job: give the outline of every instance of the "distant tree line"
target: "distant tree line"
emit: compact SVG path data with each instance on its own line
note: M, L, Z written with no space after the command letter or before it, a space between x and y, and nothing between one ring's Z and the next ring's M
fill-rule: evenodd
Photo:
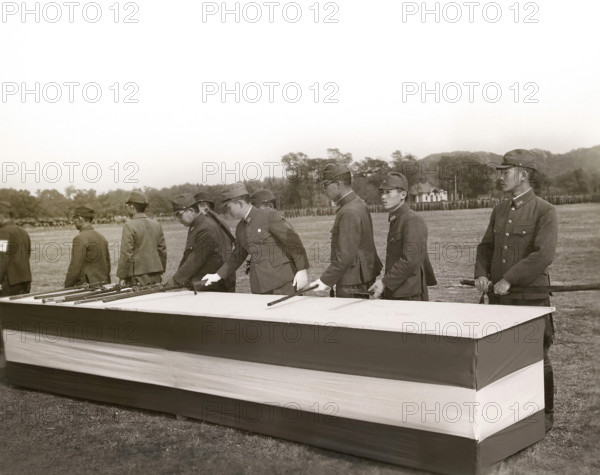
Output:
M477 158L471 153L442 154L434 160L419 160L412 154L404 154L398 150L393 152L390 159L366 157L359 161L354 161L351 153L343 153L338 149L327 149L327 158L311 158L301 152L289 153L282 157L281 162L285 170L285 177L279 178L269 177L263 180L245 182L250 192L263 188L271 189L277 198L279 208L300 216L300 209L318 209L321 214L331 206L319 180L321 172L327 163L334 162L346 164L352 171L354 179L353 188L368 204L375 207L379 205L378 187L387 172L394 171L402 173L408 178L409 188L418 183L428 182L447 191L450 201L472 202L465 207L477 207L486 200L497 200L503 196L497 184L497 173L491 164ZM100 193L92 189L80 189L70 186L62 193L56 190L38 190L33 196L29 191L6 188L0 189L0 200L12 202L16 217L59 224L67 222L77 206L85 205L93 207L97 214L97 221L104 222L118 220L125 214L124 203L131 191L120 189ZM533 182L538 194L548 196L572 195L589 196L600 194L600 173L579 168L548 177L542 170L536 171ZM153 215L168 215L172 213L171 198L181 193L207 191L217 198L225 185L203 185L188 183L159 189L150 187L141 188L149 200L149 213ZM440 209L455 209L450 205L441 205Z

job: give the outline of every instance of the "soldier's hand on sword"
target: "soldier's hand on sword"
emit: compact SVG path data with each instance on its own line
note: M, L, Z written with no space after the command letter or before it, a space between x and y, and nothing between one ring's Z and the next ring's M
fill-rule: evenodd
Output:
M490 280L485 276L481 276L476 279L475 278L474 284L477 290L481 293L482 293L486 292L490 284Z
M206 286L219 282L221 280L221 276L218 274L206 274L202 279L202 283Z
M505 280L506 279L502 279L494 285L494 293L498 295L506 295L508 292L511 286L512 285Z
M324 283L319 279L315 280L316 281L311 282L310 286L311 286L317 285L318 287L314 290L317 291L327 291L331 288L329 286Z
M369 298L373 299L377 299L380 298L383 293L385 286L380 278L367 290L374 292L372 296Z

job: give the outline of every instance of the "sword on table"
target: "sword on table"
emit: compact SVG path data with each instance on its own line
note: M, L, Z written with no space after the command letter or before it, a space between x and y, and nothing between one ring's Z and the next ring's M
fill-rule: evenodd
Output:
M526 287L512 286L509 289L508 294L515 293L529 293L552 292L567 292L600 290L600 283L593 283L591 284L561 285L535 286ZM483 303L484 295L493 296L500 296L499 294L495 294L491 285L489 285L485 292L481 295L480 303ZM461 280L460 284L464 286L475 287L475 280Z
M317 284L307 287L273 301L267 303L267 306L272 306L292 298L303 294L307 292L315 289L319 287L318 284Z

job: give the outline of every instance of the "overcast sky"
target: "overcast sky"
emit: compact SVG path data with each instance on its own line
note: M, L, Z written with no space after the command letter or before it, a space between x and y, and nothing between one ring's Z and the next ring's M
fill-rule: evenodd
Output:
M600 109L598 20L600 4L594 1L476 2L471 7L463 2L335 1L223 2L231 12L222 18L222 2L177 1L81 2L76 6L41 1L37 19L34 2L23 2L32 11L24 16L21 2L1 2L0 35L1 64L0 137L3 187L34 190L73 186L104 191L115 188L160 187L188 182L209 184L284 175L276 163L288 152L303 152L312 157L326 157L326 148L338 148L359 160L367 156L389 159L395 149L422 157L432 153L460 150L502 152L515 148L542 148L557 153L600 144ZM422 4L431 11L422 17Z

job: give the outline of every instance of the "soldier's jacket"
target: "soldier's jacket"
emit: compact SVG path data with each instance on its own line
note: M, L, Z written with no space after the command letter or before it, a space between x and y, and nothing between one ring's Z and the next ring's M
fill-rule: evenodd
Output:
M217 272L231 252L232 246L231 241L225 235L217 223L210 216L199 215L193 222L188 231L185 250L177 271L173 276L173 280L178 284L182 284L188 281L194 283L201 281L204 275ZM225 288L228 289L235 285L235 273L225 279Z
M385 274L382 280L385 287L384 298L390 298L407 297L421 295L423 300L428 300L428 293L427 286L437 284L427 251L427 238L428 232L423 218L405 203L390 214L385 266Z
M124 224L121 241L121 251L116 275L121 279L126 279L133 276L155 273L163 273L166 268L167 252L162 227L158 222L147 217L145 213L136 213L129 221Z
M17 284L27 282L31 282L32 278L30 266L31 243L30 238L27 232L12 221L9 221L0 226L0 283L3 287L7 285L11 286Z
M307 256L299 236L294 229L277 211L270 209L259 209L252 207L247 217L238 223L235 234L236 238L234 251L228 258L226 263L219 269L218 274L223 278L235 272L249 254L251 256L249 276L250 280L251 292L257 294L268 292L292 282L296 272L309 267Z
M65 280L64 286L68 287L80 285L86 283L93 284L106 282L110 282L110 271L111 267L108 243L105 237L94 229L90 223L83 226L78 235L74 236L70 263Z
M548 267L554 259L558 230L558 221L555 207L539 197L530 189L515 200L504 201L494 208L488 227L482 240L478 246L474 277L487 276L494 284L503 278L513 286L550 286ZM537 293L512 293L502 298L509 299L542 299L548 297L549 291Z
M339 200L333 227L331 231L331 263L319 279L330 287L336 284L343 285L353 285L370 282L379 274L382 268L382 264L378 256L374 245L372 220L365 202L353 192Z

